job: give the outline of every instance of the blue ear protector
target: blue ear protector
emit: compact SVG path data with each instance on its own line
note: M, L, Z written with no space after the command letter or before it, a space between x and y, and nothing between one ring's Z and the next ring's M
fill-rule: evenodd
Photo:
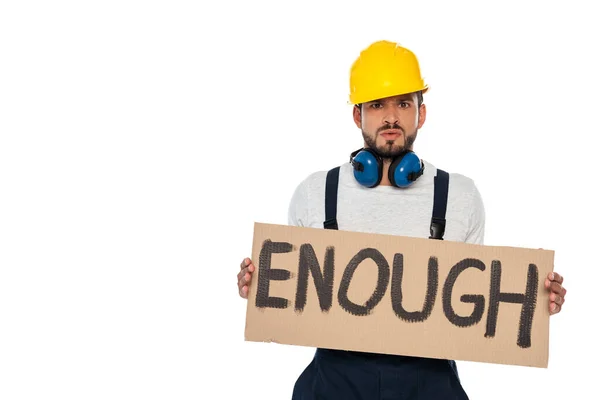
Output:
M383 162L382 158L369 148L355 150L350 156L350 161L353 166L355 179L362 185L371 188L380 184L383 172ZM413 151L407 150L393 159L388 172L388 178L391 184L396 187L403 188L408 187L422 175L424 170L424 164Z

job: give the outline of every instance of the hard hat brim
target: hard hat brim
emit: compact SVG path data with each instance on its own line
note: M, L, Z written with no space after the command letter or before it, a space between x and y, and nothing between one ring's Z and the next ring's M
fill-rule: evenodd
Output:
M415 89L411 89L405 90L399 92L397 91L393 91L388 93L382 94L382 96L375 98L370 98L355 96L350 95L347 104L350 105L354 105L361 104L373 101L380 100L391 97L403 95L413 93L420 92L424 94L429 91L430 87L426 84L423 86Z

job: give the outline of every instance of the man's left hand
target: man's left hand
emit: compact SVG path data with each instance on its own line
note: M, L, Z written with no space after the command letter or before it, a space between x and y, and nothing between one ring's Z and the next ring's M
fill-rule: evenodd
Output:
M549 307L550 315L556 314L561 311L562 307L564 303L567 290L563 286L563 277L559 274L555 272L550 272L545 281L545 286L550 292Z

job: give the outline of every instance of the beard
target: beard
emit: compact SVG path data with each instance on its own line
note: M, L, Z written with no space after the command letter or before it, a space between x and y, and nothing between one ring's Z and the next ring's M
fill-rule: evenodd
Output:
M416 139L418 129L411 135L407 135L405 130L398 125L384 125L378 129L375 135L370 135L362 129L362 133L366 146L372 150L383 159L391 159L396 157L406 151L412 148L412 146ZM394 129L401 130L404 136L404 145L397 145L394 140L387 140L386 143L378 146L375 142L380 131Z

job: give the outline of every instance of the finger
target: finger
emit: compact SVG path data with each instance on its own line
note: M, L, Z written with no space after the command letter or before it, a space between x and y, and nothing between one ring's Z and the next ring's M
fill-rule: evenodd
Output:
M238 282L238 286L241 288L242 286L246 285L250 282L251 278L251 274L249 272L245 272L240 278Z
M245 258L240 265L240 266L242 270L245 268L249 268L250 272L253 272L255 269L255 267L251 260L249 258Z
M248 258L245 258L240 265L240 269L243 269L247 267L251 262L252 261Z
M239 295L243 298L247 299L248 295L248 287L246 286L244 286L239 289Z
M556 282L552 282L550 286L551 291L558 294L562 294L563 293L563 289L561 285Z
M242 269L237 275L237 277L238 283L248 271L248 270L249 269L246 268Z
M241 270L237 275L237 278L239 282L242 278L244 276L248 273L250 273L254 272L255 268L253 264L250 264L249 266Z
M561 306L556 304L557 303L550 303L550 315L558 314L557 313L561 311Z
M550 281L554 281L560 283L558 284L562 284L564 280L563 276L555 272L550 272L547 277Z
M564 303L564 297L560 295L555 293L551 293L550 296L550 301L557 304L557 305L562 306Z
M242 278L242 283L243 285L247 285L250 282L251 278L251 274L248 272L246 272Z

